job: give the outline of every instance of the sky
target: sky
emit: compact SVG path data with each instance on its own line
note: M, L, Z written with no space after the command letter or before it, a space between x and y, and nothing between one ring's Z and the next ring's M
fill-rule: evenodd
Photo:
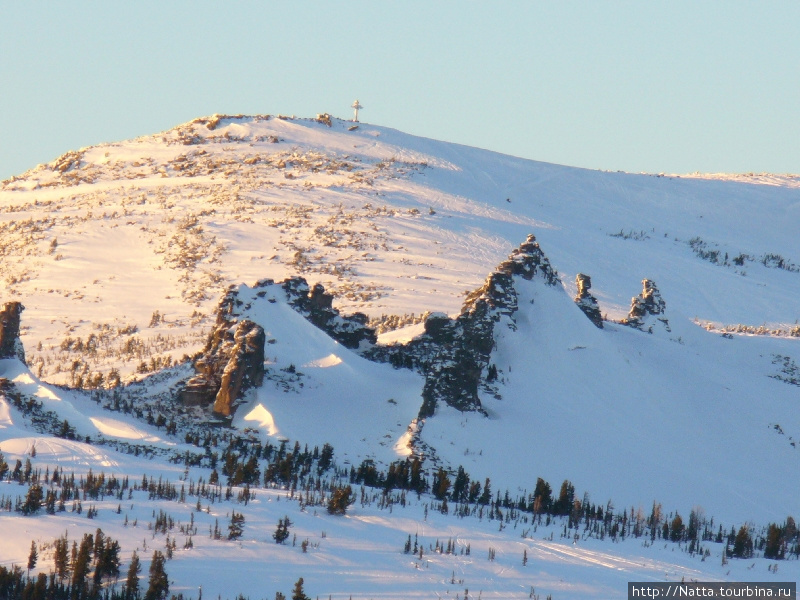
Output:
M50 161L68 150L155 133L200 116L215 114L283 114L312 117L321 112L352 119L352 101L362 102L361 120L414 134L542 161L596 169L654 173L727 172L800 173L800 35L800 3L794 0L754 1L520 1L416 0L368 2L141 0L134 3L77 0L58 2L0 0L0 180Z

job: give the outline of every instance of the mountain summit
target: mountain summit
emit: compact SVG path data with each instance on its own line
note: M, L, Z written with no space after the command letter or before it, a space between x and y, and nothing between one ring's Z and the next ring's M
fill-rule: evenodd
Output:
M160 377L173 385L157 404L180 422L214 419L268 438L335 444L349 460L389 462L399 456L422 456L454 470L460 463L522 492L540 476L581 478L593 493L632 501L710 502L732 512L741 468L759 485L747 510L785 512L790 499L778 481L794 472L800 429L793 408L797 390L786 370L796 363L800 267L793 222L800 193L796 177L686 178L598 172L541 163L403 134L393 129L321 116L313 120L271 116L213 115L143 138L80 149L1 183L0 200L8 336L15 338L13 306L27 306L20 333L31 375L44 382L89 391L132 389ZM740 443L751 449L734 461L729 454ZM637 281L644 280L642 293L627 307ZM767 458L776 466L767 473L756 465Z

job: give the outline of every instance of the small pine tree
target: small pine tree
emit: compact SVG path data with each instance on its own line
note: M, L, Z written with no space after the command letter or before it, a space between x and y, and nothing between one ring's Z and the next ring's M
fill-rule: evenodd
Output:
M56 540L54 544L54 563L55 575L61 580L65 579L68 575L69 563L68 540L65 533L65 535Z
M27 566L28 574L33 569L34 569L37 563L38 559L38 553L35 541L31 541L31 547L28 559Z
M134 551L131 558L131 562L127 573L124 596L126 600L132 600L139 597L139 575L141 571L141 567L139 558L136 552Z
M273 538L277 544L282 544L289 536L289 527L292 525L287 515L283 519L279 519L277 528L273 534Z
M85 534L81 542L80 546L75 554L75 558L72 570L72 586L73 590L77 590L78 597L81 597L82 592L86 587L86 581L89 571L93 546L93 536L90 534Z
M232 511L231 517L231 521L228 528L229 531L228 536L229 541L238 539L242 536L245 520L245 518L243 514Z
M735 537L733 548L733 556L737 558L750 558L753 554L753 541L747 525L742 525Z
M303 588L304 584L304 580L301 576L296 583L293 589L291 600L311 600L305 593Z
M37 482L36 484L31 485L27 492L25 500L21 508L21 512L26 515L32 514L38 511L42 507L44 495L42 488Z
M156 550L153 555L149 571L149 586L144 598L144 600L162 600L167 597L169 590L168 576L165 570L165 564L166 560L164 556L160 551Z
M344 515L347 509L354 501L352 497L352 489L350 485L342 487L336 487L334 490L328 503L327 510L329 514Z
M671 523L670 528L670 540L674 542L681 541L684 537L685 531L685 527L682 520L681 516L678 514L676 514Z
M768 559L783 559L785 555L785 544L783 538L783 528L774 523L771 523L768 528L768 532L764 550L764 557Z

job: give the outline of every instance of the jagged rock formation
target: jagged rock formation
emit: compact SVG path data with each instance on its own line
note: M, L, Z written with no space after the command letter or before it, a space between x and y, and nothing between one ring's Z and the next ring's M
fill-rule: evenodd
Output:
M218 308L216 325L200 357L196 359L194 365L197 375L188 381L181 393L181 398L186 405L208 405L213 399L213 413L218 416L229 417L233 414L236 402L242 398L248 389L260 386L264 377L264 356L265 332L261 326L247 319L238 320L234 312L238 301L235 289L230 289L220 302Z
M232 340L233 346L230 350L230 357L223 371L219 390L216 396L213 408L214 414L221 416L228 417L232 415L235 402L240 399L247 389L260 386L264 376L264 355L265 333L261 326L249 320L244 319L237 324Z
M356 349L373 346L377 339L375 332L366 325L368 317L360 313L343 317L332 305L333 297L319 283L311 288L303 277L291 277L278 285L271 278L256 282L254 299L246 302L240 297L240 289L232 286L218 304L216 326L200 356L195 360L194 365L197 374L186 383L179 396L185 405L207 407L213 403L213 414L220 417L233 416L237 402L242 399L247 390L261 385L266 374L264 366L266 335L262 326L247 318L247 313L254 303L267 296L267 287L280 286L289 305L311 322L347 348ZM274 297L267 300L273 303Z
M580 273L576 275L577 294L574 300L578 306L590 320L593 324L599 328L603 329L603 321L597 300L589 291L591 288L591 278L587 275Z
M669 321L665 316L666 304L661 295L654 281L647 279L642 280L643 290L639 296L631 298L631 306L628 317L622 323L653 334L654 319L649 317L654 317L656 322L662 323L666 330L670 332Z
M490 378L489 358L494 345L494 326L503 319L511 329L516 329L514 314L518 308L518 300L513 277L531 280L538 274L547 285L557 285L558 279L557 274L540 248L533 235L529 235L524 243L512 252L507 260L500 264L488 277L484 285L468 295L458 317L448 323L441 323L441 317L430 316L425 324L426 334L434 344L435 350L426 370L426 380L423 390L423 402L419 415L421 419L433 414L438 403L442 401L461 411L482 411L478 393L480 383Z
M389 362L396 366L417 369L425 375L419 418L433 415L439 403L443 402L461 411L484 412L478 395L481 387L491 392L490 384L497 376L497 368L488 362L495 343L495 327L501 322L511 329L516 329L515 314L518 309L518 297L514 280L541 278L546 285L554 286L559 283L557 275L532 234L488 276L483 286L468 295L458 316L454 320L441 313L433 313L425 320L425 333L407 344L383 347L376 346L377 335L367 324L367 317L359 313L343 317L332 305L333 297L319 284L310 287L303 277L292 277L279 284L270 279L261 280L251 289L251 299L246 301L240 297L240 288L231 288L219 304L216 327L200 357L195 360L197 375L188 381L180 395L185 404L207 406L213 401L213 413L219 416L230 417L247 389L261 385L264 378L264 329L246 316L254 303L267 296L267 288L279 285L291 307L344 346L357 351L371 359ZM275 302L274 290L267 301Z
M516 276L530 281L538 275L546 285L558 285L558 276L541 250L533 235L529 235L524 243L512 252L488 277L483 285L468 295L458 316L454 320L441 313L432 313L425 322L425 333L407 344L377 348L367 353L370 358L387 361L398 367L416 368L426 376L422 394L423 401L419 414L420 419L433 415L439 403L443 402L461 411L483 411L478 394L480 386L488 384L496 377L496 368L489 364L490 354L494 347L494 333L496 324L502 321L511 329L516 329L514 316L518 308L518 298L514 282Z
M24 308L20 302L8 302L3 305L3 308L0 312L0 359L13 358L17 358L25 363L24 349L19 336L21 313Z
M302 277L293 277L284 281L281 285L285 292L290 305L313 324L327 333L345 347L352 349L365 349L377 342L377 337L373 329L367 326L368 317L362 313L356 313L342 317L338 310L332 307L333 295L326 293L322 284L316 284L310 290L307 281Z

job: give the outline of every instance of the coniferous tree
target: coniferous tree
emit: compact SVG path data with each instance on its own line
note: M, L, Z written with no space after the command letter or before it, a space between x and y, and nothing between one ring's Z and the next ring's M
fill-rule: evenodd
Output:
M167 597L169 590L168 576L165 570L165 558L162 552L156 550L153 554L149 572L149 584L147 592L145 593L144 600L162 600Z
M137 600L139 597L139 574L141 571L141 567L139 558L135 550L132 555L131 560L127 574L125 586L125 600Z
M294 588L292 593L291 600L311 600L305 593L303 588L304 584L303 578L301 576L295 584Z
M69 562L68 550L69 546L66 534L58 539L57 539L54 545L54 565L55 575L61 580L65 579L68 576Z
M347 509L353 502L351 486L347 485L347 486L335 488L328 503L327 509L329 514L344 515Z
M469 477L462 466L459 466L455 481L454 480L451 498L452 502L466 502L468 498Z
M677 542L682 540L684 535L685 529L682 519L680 515L677 512L670 525L670 541Z
M784 558L785 552L785 547L783 537L783 529L776 524L769 523L766 541L764 549L764 558L778 560Z
M276 530L273 534L273 538L277 544L282 544L289 536L289 527L292 525L287 515L283 519L279 519L278 524Z
M534 512L538 514L549 511L552 504L552 489L548 482L538 477L534 493Z
M735 537L733 545L732 556L739 558L750 558L753 554L753 541L747 525L742 525Z
M21 508L21 512L26 515L32 514L38 511L42 506L44 495L42 488L38 483L34 483L28 490L25 500Z
M433 494L437 500L444 500L447 496L451 483L450 479L444 469L440 467L438 471L434 476L433 489Z
M82 597L86 588L86 581L89 571L93 545L93 538L91 534L85 534L78 549L72 570L72 593L73 597L78 598Z
M245 518L243 514L232 511L231 517L231 521L228 528L229 529L228 540L234 540L238 539L242 536L245 520Z
M38 553L35 541L32 541L29 555L27 565L28 574L33 569L34 569L37 563L38 559Z
M492 492L491 491L490 479L486 478L484 486L481 495L478 500L478 503L482 505L488 505L491 501Z

